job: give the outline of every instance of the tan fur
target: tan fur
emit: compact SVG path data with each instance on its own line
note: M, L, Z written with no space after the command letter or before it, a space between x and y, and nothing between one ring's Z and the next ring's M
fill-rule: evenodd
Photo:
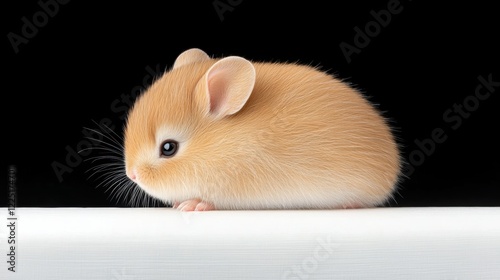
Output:
M136 183L149 194L166 202L180 201L197 198L213 204L216 209L278 209L368 207L379 205L391 197L400 173L400 159L397 145L387 123L375 108L355 89L325 73L308 66L293 64L267 63L253 63L256 75L253 91L240 111L222 118L211 118L203 106L208 100L199 82L210 67L220 60L205 58L196 52L201 59L175 67L166 73L158 80L137 100L128 117L125 138L125 163L128 174L133 173L137 176ZM159 157L161 140L174 139L180 143L180 150L173 158L163 158Z

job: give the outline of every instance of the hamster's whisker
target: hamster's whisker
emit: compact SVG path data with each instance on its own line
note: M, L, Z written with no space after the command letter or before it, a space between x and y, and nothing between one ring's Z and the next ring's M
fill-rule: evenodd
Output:
M115 136L113 137L111 134L106 134L100 131L94 129L88 128L84 128L98 134L109 140L113 143L117 145L119 147L123 147L123 144L119 141L115 138L117 138L120 140L122 140L122 138L117 135L113 130L108 127L106 127L106 129L108 132L113 132ZM98 125L100 129L104 128L102 126Z
M117 197L118 197L118 195L123 188L126 188L126 182L125 182L122 180L118 180L113 183L111 183L105 191L106 193L109 192L109 198L111 199L115 199L115 198L119 201Z
M94 147L90 147L88 148L84 148L77 151L77 153L81 153L88 150L94 150Z
M93 150L103 152L109 153L109 154L114 156L117 157L122 157L122 153L121 152L112 150L108 148L102 147L95 147L91 148L88 148L84 150L83 149L78 151L80 154L82 151L89 150Z
M119 194L117 198L120 200L120 199L126 203L127 203L127 199L126 198L131 196L131 191L132 193L136 185L129 186L131 185L126 185L122 187L121 187L118 193L120 193ZM122 197L123 195L123 199Z
M123 141L123 137L115 132L114 130L109 127L105 125L100 124L94 121L94 122L97 126L103 130L106 129L106 131L108 131L110 137L116 140L117 139L121 141ZM111 134L112 132L112 136Z
M135 202L133 204L134 207L139 207L141 204L141 200L143 196L143 192L141 191L139 187L136 187L135 190Z
M96 188L105 187L104 192L108 194L108 199L114 200L120 203L128 204L132 206L140 204L143 200L143 196L138 186L126 176L123 152L124 148L123 141L123 137L118 134L111 128L93 121L98 128L83 127L88 131L92 132L91 136L84 137L92 143L91 147L81 149L78 153L83 153L90 150L98 152L97 155L93 155L84 159L84 161L92 163L92 167L84 172L90 175L87 177L99 181Z
M120 200L120 196L122 195L125 190L130 189L131 185L131 184L124 181L125 180L121 180L114 183L115 186L112 191L116 197L117 200Z
M141 191L142 197L141 201L142 203L142 207L155 207L158 205L157 200L148 194L141 188L139 188Z
M122 177L122 180L118 180L118 181L113 183L108 189L107 191L112 188L110 195L110 197L116 199L117 201L121 201L120 199L123 194L125 190L130 189L130 183L127 183Z
M145 194L143 190L141 188L137 187L136 188L137 192L136 203L134 204L136 208L137 207L144 206L144 200Z
M123 170L121 169L119 170L110 170L107 172L103 172L105 177L102 182L97 186L99 186L102 184L107 184L111 182L109 181L119 181L122 179L127 180L127 178Z
M104 146L104 145L107 147L95 146L91 147L80 150L79 152L87 150L101 150L114 153L115 154L121 155L123 149L124 148L115 146L113 143L106 142L96 138L86 137L84 137L92 141L98 142Z
M114 185L118 184L119 183L116 179L120 177L115 173L107 173L105 178L95 187L98 188L105 185L109 184L110 186L108 189Z
M86 172L89 171L95 171L99 172L104 169L111 170L122 171L124 170L124 166L122 164L114 163L101 163L103 164L99 164L95 165L87 170ZM108 172L104 171L102 172L106 173Z
M101 155L103 156L96 156L90 157L84 160L87 161L92 161L90 162L94 163L98 161L105 160L116 160L122 164L123 166L123 163L121 163L123 160L123 158L121 157L110 155L106 155L108 156Z
M93 160L92 163L95 163L92 167L88 168L88 171L98 170L102 170L108 167L121 167L124 171L125 169L125 167L123 163L117 162L105 162L97 164L98 160ZM105 171L106 170L102 171L105 172Z
M100 142L98 143L104 144L112 148L119 150L122 148L123 148L123 144L120 143L114 140L111 140L104 138L103 139L87 136L84 138L91 140L95 142Z
M141 189L142 197L142 203L143 207L156 207L157 205L157 200L155 199L144 191L145 190Z
M154 203L155 202L151 200L149 195L147 195L143 190L142 195L143 193L142 202L143 207L150 207L152 203L154 207L155 206Z
M119 166L111 167L107 168L103 166L98 166L100 167L92 168L96 170L87 170L86 172L87 174L87 171L93 171L88 177L89 179L93 177L95 177L96 181L98 179L100 179L106 176L113 176L115 172L121 172L123 171L123 167ZM103 173L98 176L96 178L95 176L100 173ZM102 170L106 168L108 170L104 171Z
M129 205L133 207L134 207L137 200L137 197L139 192L137 187L133 187L135 188L132 188L132 192L131 197L129 201Z
M146 204L149 208L152 204L152 207L156 207L160 204L158 204L158 200L149 195L144 191L143 190L144 196L145 194L144 199L146 200L145 202L145 206Z

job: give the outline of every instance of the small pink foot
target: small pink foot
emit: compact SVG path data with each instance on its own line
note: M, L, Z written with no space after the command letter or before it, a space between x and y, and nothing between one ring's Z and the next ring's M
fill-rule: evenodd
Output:
M205 202L199 199L190 199L192 200L188 200L178 203L180 202L175 202L173 206L173 208L178 209L181 211L206 211L215 210L215 207L211 204L207 202Z

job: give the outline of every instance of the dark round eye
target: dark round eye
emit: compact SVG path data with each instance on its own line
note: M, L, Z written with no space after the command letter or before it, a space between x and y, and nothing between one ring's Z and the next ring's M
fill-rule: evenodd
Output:
M167 140L163 142L160 147L160 157L172 157L177 152L178 146L178 142L177 142L173 140Z

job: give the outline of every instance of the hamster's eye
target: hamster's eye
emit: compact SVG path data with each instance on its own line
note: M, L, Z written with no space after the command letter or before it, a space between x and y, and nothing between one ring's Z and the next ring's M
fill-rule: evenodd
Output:
M172 157L177 152L178 146L178 142L177 142L173 140L167 140L163 142L160 147L160 157Z

